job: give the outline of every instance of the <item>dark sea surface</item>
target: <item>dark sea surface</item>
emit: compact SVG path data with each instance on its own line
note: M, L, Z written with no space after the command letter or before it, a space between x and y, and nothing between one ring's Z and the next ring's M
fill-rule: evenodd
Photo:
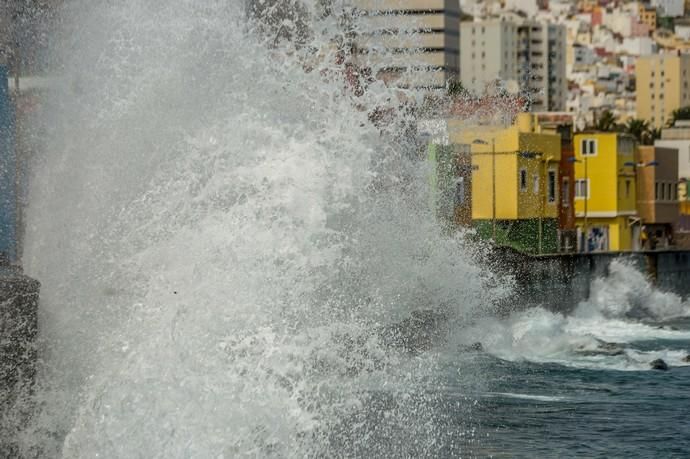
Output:
M625 354L595 359L589 364L581 359L570 364L529 361L529 356L511 361L483 352L462 355L444 362L446 379L442 401L452 414L445 418L444 432L471 432L469 437L447 439L443 455L448 457L547 458L591 457L612 458L690 458L690 363L669 359L669 371L650 370L647 365L661 354L675 357L690 353L690 339L645 339L625 343ZM658 324L648 324L652 330L661 325L682 335L690 327L688 319ZM472 374L482 375L475 379Z

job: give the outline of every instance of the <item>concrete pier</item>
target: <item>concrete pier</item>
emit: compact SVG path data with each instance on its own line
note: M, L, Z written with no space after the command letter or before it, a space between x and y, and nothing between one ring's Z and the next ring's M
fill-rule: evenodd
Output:
M31 407L30 400L35 380L37 353L36 345L37 329L37 315L40 286L39 282L24 275L17 269L6 267L0 269L0 457L18 457L14 441L17 433L29 419Z

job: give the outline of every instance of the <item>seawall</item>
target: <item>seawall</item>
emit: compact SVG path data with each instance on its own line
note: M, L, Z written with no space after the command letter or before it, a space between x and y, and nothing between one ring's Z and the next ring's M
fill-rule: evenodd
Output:
M18 457L14 440L17 433L29 419L32 407L31 398L35 379L37 355L36 342L38 328L37 317L40 283L12 268L0 268L0 457Z
M686 298L690 297L690 250L674 250L633 252L577 253L546 255L527 255L508 248L499 248L495 260L495 269L503 273L513 275L516 282L517 294L522 305L542 305L553 310L566 313L572 311L580 302L589 298L591 285L594 279L607 276L611 262L615 260L624 260L634 266L643 273L657 289L674 293Z

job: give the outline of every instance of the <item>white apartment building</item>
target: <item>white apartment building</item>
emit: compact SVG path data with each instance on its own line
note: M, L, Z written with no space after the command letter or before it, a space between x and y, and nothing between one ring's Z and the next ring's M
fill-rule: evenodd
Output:
M684 15L685 5L685 0L651 0L651 5L657 8L661 16L674 17L680 17Z
M630 38L625 38L622 43L618 47L617 52L635 56L649 55L657 52L657 46L655 41L649 37L632 37Z
M461 80L464 86L478 93L483 93L486 88L492 86L499 80L509 90L513 86L529 96L531 101L530 106L533 111L564 111L567 94L566 63L566 26L546 22L525 20L518 23L514 21L502 19L493 19L479 22L463 22L460 27L461 57Z
M495 19L481 22L463 22L460 26L461 47L460 70L460 76L463 86L479 95L498 80L507 86L518 85L518 58L517 25L512 22Z
M564 25L551 24L544 22L526 21L518 26L518 78L521 88L529 94L531 98L530 106L532 111L564 111L567 95L566 60L566 29Z
M459 74L459 35L460 13L458 0L352 0L357 10L357 35L354 41L354 49L358 65L370 67L374 76L398 87L429 90L444 90L449 80L457 79Z

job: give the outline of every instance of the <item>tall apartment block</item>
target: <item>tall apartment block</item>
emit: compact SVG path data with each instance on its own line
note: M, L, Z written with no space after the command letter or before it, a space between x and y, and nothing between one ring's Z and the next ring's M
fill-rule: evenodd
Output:
M566 66L566 30L565 26L544 22L526 21L518 26L518 77L521 88L529 94L531 100L530 111L564 111L566 107L567 93Z
M463 22L460 27L461 33L461 79L464 86L478 93L482 93L486 88L498 81L508 89L514 85L530 97L530 111L565 111L567 95L566 64L566 30L564 26L528 20L519 23L498 19L478 22Z
M648 120L653 127L658 128L665 126L673 111L679 108L690 105L690 55L682 54L656 54L658 55L641 56L636 63L636 95L637 117L643 119Z
M354 40L354 52L359 64L371 67L373 75L395 86L414 89L444 90L448 81L457 79L459 74L459 35L460 15L459 2L455 0L354 0L357 19L356 36Z
M497 82L501 83L508 87L518 84L518 58L517 25L511 22L499 20L490 20L481 22L462 22L460 26L460 32L462 47L460 58L460 77L463 84L466 88L478 94L483 93L488 87Z

